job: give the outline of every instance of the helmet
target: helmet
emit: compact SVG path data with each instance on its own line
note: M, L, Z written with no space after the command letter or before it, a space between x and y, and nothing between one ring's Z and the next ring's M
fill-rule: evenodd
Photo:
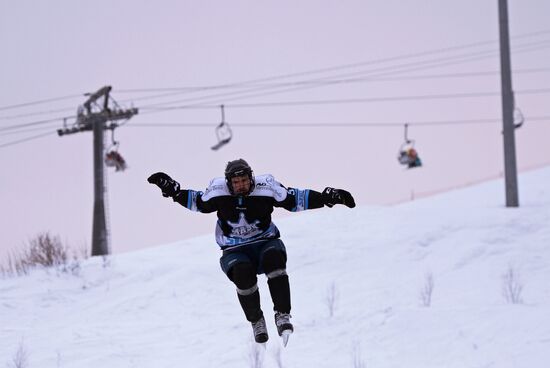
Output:
M225 171L225 175L226 183L231 194L235 194L232 186L231 179L232 178L245 175L249 177L250 181L250 189L247 195L254 190L255 182L252 169L244 159L239 159L228 162Z

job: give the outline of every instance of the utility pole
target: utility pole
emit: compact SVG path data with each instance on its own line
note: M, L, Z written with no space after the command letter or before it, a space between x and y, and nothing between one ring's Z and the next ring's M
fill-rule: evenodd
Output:
M501 79L502 108L503 120L504 165L505 173L506 207L519 207L515 142L514 109L514 97L512 87L509 35L507 0L498 0L499 10L500 45Z
M76 123L71 127L66 127L57 131L59 136L93 130L94 193L94 202L92 236L92 256L101 255L106 255L110 253L106 219L105 204L105 197L106 189L104 181L104 131L107 129L114 130L118 125L117 120L126 120L138 113L138 109L134 108L124 110L117 108L113 109L109 108L109 96L112 86L105 86L89 96L88 100L79 108ZM98 106L96 101L104 96L103 104L100 111L93 112L93 108Z

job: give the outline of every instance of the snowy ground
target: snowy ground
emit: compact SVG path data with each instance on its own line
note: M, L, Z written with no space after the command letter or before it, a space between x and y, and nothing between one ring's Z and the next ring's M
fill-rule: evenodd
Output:
M258 350L263 364L254 364L255 345L236 299L234 288L218 268L219 253L211 235L104 259L98 258L85 261L77 274L38 270L27 276L0 280L0 366L11 366L19 348L27 353L29 367L113 368L132 367L397 367L499 367L549 367L550 357L550 168L523 174L520 178L520 209L504 208L504 184L497 181L393 207L369 207L324 209L291 215L278 223L289 254L288 267L292 290L294 332L287 348L283 349L272 321L270 300L264 276L260 278L263 308L268 319L270 338L266 350ZM504 296L505 273L514 271L514 282L523 288L519 296L521 303L509 303ZM430 306L421 296L428 285L429 274L434 282ZM332 317L329 310L331 295L335 303Z

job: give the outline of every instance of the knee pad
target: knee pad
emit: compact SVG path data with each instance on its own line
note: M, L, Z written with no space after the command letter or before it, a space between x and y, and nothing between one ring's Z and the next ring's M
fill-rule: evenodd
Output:
M284 276L288 276L286 270L287 269L277 269L266 274L267 278L268 278L268 282L273 279L279 277Z
M286 254L279 250L273 249L267 251L263 256L263 268L266 275L271 273L276 270L282 270L286 269Z
M257 285L257 280L256 273L251 263L238 263L233 266L230 273L231 275L231 279L237 287L237 289L244 290L248 290L252 288Z

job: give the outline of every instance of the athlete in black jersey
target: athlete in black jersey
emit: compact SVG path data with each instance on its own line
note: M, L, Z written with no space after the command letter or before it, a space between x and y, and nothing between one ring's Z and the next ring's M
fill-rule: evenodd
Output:
M275 313L275 321L279 335L284 337L285 346L289 334L294 330L290 320L290 290L286 266L287 254L278 229L270 218L274 207L281 207L294 212L342 204L351 208L355 207L354 199L348 191L326 187L322 193L308 189L286 188L271 175L254 176L251 168L245 160L239 159L227 163L224 177L213 179L204 192L187 189L180 189L179 183L163 172L155 173L148 178L148 182L156 185L161 189L163 196L169 197L190 210L205 213L217 212L216 240L222 251L220 262L221 268L231 281L236 285L238 298L247 320L251 322L256 342L262 343L268 340L267 330L263 313L260 307L260 298L257 283L257 274L266 274Z

